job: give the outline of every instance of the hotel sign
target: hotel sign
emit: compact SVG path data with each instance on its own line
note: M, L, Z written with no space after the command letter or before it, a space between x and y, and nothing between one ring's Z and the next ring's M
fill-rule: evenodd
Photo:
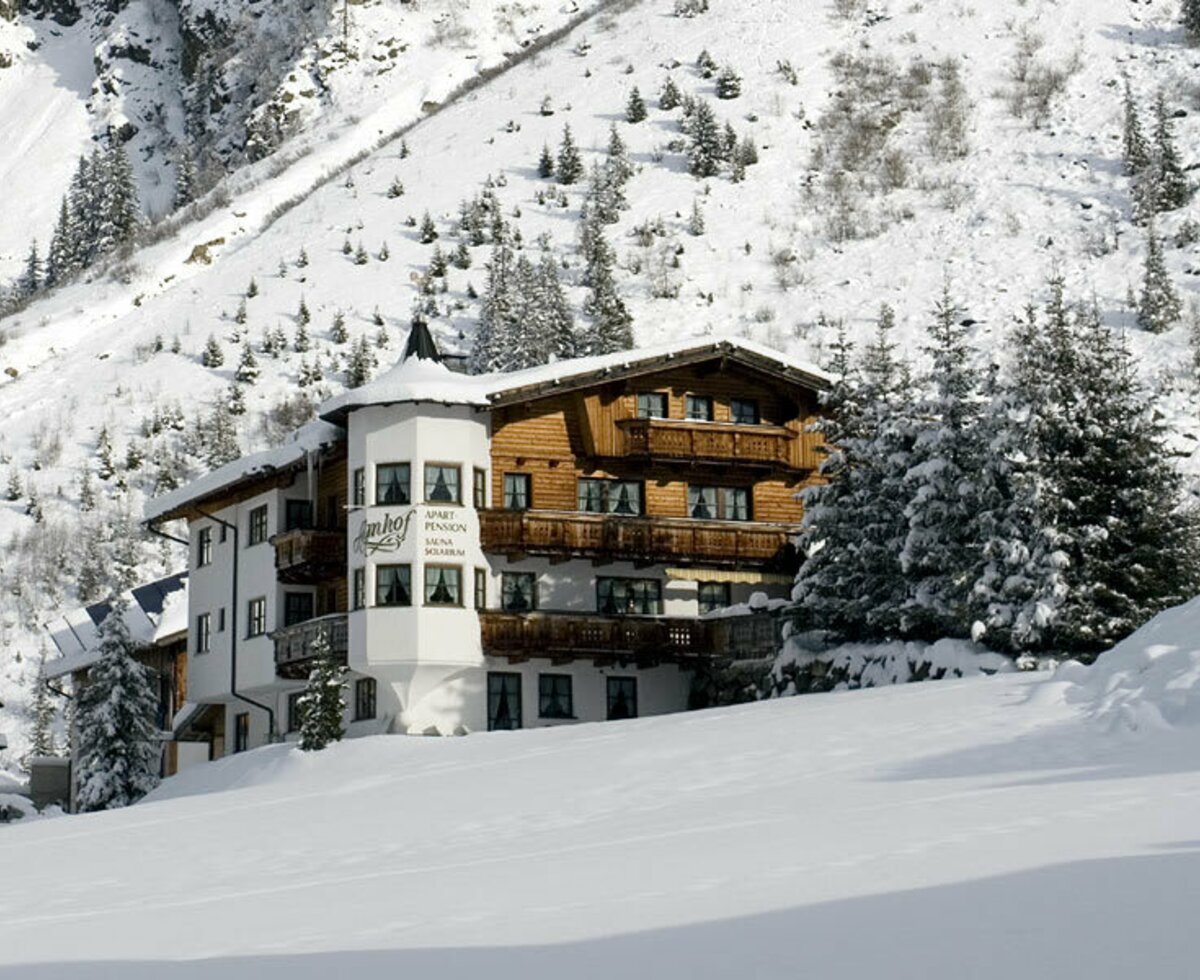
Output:
M464 508L425 508L417 523L422 532L424 557L436 559L465 558L467 554L468 540L472 530ZM417 508L413 508L396 514L385 514L379 520L364 519L353 540L354 554L370 556L380 553L391 554L398 552L409 538Z
M380 520L364 520L355 537L353 544L354 553L367 556L380 552L393 553L400 549L407 537L414 513L412 509L397 515L387 514Z

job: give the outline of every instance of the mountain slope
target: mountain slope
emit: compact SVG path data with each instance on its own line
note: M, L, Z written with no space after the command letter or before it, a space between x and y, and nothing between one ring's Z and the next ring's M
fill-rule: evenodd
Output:
M205 419L228 392L243 341L253 344L262 376L245 394L241 449L261 447L307 410L297 394L315 401L343 386L350 347L331 338L334 315L343 310L351 340L387 341L376 353L383 365L398 352L414 306L424 307L444 347L465 351L475 326L489 248L471 247L471 268L426 280L435 245L420 242L419 223L428 210L447 253L456 247L460 205L490 189L531 253L541 238L557 257L577 310L585 297L577 231L586 182L563 187L537 176L538 154L570 125L589 165L603 159L610 126L616 125L637 171L627 187L629 206L607 232L619 258L618 286L634 315L638 341L736 332L820 361L833 335L819 317L842 318L861 341L883 301L896 306L902 345L919 360L923 325L945 281L974 325L972 338L986 358L1003 359L1007 327L1058 269L1077 300L1095 299L1107 324L1128 334L1148 382L1160 390L1181 466L1200 472L1195 376L1184 323L1158 336L1135 331L1125 295L1140 282L1145 234L1131 222L1131 189L1120 163L1121 75L1126 72L1145 114L1160 86L1182 115L1172 121L1187 164L1198 138L1189 78L1195 52L1186 46L1173 3L1134 5L1114 0L964 6L947 0L887 9L849 1L798 9L783 0L712 0L707 14L675 18L671 0L615 3L565 37L389 141L386 137L475 74L474 59L437 46L408 51L423 85L391 87L372 115L297 137L297 151L247 165L227 184L231 201L87 281L64 288L3 323L0 374L0 482L16 473L17 499L0 503L0 535L8 554L0 584L0 697L19 705L39 641L37 626L76 594L71 542L106 535L123 508L133 520L166 471L183 480L206 468ZM685 94L698 94L759 151L743 182L689 176L679 110L658 109L656 96L668 74ZM1185 298L1194 298L1200 261L1186 222L1200 218L1196 201L1160 220L1170 268ZM742 75L741 96L723 101L695 64L703 49ZM946 143L947 72L962 83L961 141ZM147 543L131 558L147 576L182 559ZM96 449L103 429L114 446L117 474L99 481ZM102 501L96 512L80 513L77 497L85 465ZM649 102L648 120L624 122L625 99L635 84ZM199 357L210 333L224 346L224 366L205 369ZM260 351L263 335L281 331L288 347L275 358ZM310 313L309 351L296 351L301 301ZM705 234L688 233L694 205L705 215ZM123 466L132 443L135 469Z

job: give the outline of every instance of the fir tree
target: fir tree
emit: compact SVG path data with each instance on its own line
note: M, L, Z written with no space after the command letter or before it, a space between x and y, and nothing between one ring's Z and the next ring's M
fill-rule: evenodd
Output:
M332 742L341 740L344 734L346 669L333 655L327 634L322 629L313 641L314 667L309 676L305 690L299 699L301 725L300 729L299 746L302 750L313 751L322 749Z
M387 191L387 198L392 199L401 197L405 192L405 188L403 182L397 177L392 180Z
M102 220L106 229L99 244L101 252L131 242L141 224L142 219L138 193L131 163L123 145L119 141L114 143L105 155L103 166L105 181L102 191L101 202L103 210Z
M645 120L648 114L645 102L636 84L631 90L626 105L625 114L627 122L635 124Z
M226 392L225 403L225 407L228 414L233 417L241 416L246 414L246 410L245 397L241 385L235 380L230 382Z
M217 368L223 365L224 361L224 354L219 343L216 339L214 335L210 334L201 355L201 361L202 365L208 368Z
M364 265L368 263L369 259L369 255L361 241L357 245L354 255L354 263L357 265Z
M634 169L628 153L628 149L617 128L615 123L610 126L607 148L607 155L604 168L610 180L616 184L619 190L634 175ZM618 206L625 207L622 197L622 203Z
M696 65L703 79L711 79L716 73L718 69L717 63L707 49L703 49L697 57Z
M15 467L10 469L6 487L5 496L8 501L14 502L20 499L22 494L22 486L20 476Z
M311 321L311 315L304 296L302 294L297 313L297 322L302 327L306 327Z
M574 184L583 176L584 168L578 149L575 144L569 125L564 127L563 133L556 161L556 174L558 183L565 185Z
M57 709L47 686L46 675L46 658L44 650L40 657L38 670L35 677L32 701L32 725L30 737L30 748L25 760L26 769L32 758L51 757L57 755L57 747L53 727L57 713Z
M451 261L454 266L462 271L470 268L472 264L472 257L470 252L465 243L460 242L454 250L451 256Z
M255 279L251 278L246 290L245 295L248 299L256 297L259 292L259 288Z
M555 162L554 156L548 144L544 144L539 158L537 170L539 177L546 179L554 176Z
M667 75L659 96L659 108L665 111L670 111L677 107L681 104L681 94L672 77Z
M343 344L348 341L349 335L346 326L344 313L339 309L335 314L332 325L331 332L331 340L337 344Z
M44 285L42 260L39 255L36 238L31 243L27 256L24 270L19 281L19 288L21 295L28 297L33 295Z
M245 299L241 299L235 312L234 319L235 323L242 325L246 323L247 317L247 309Z
M688 227L689 233L695 236L700 236L705 233L706 227L703 209L702 209L698 198L694 198L691 213L689 218Z
M1176 148L1169 113L1166 106L1164 93L1160 89L1155 97L1154 112L1155 124L1152 136L1151 164L1155 172L1155 194L1154 211L1159 212L1174 210L1186 204L1190 197L1190 188Z
M438 278L444 278L448 270L448 261L440 246L435 244L434 251L430 261L429 272L430 276Z
M726 157L725 142L722 130L710 105L704 100L697 100L695 111L690 121L688 157L689 172L700 178L715 176L720 173L721 167Z
M502 240L494 246L487 267L487 282L469 363L472 373L487 373L502 369L518 316L516 300L515 259L512 247Z
M420 227L420 242L423 244L432 244L439 236L434 222L429 212L425 210Z
M372 371L376 363L375 356L365 336L359 339L353 346L348 360L346 372L346 385L350 388L356 388L365 385L370 379Z
M113 449L107 427L103 426L98 437L96 458L98 463L97 474L101 480L108 481L116 474L116 466L113 454Z
M1125 77L1123 104L1123 128L1122 137L1124 169L1127 175L1136 177L1142 173L1149 164L1150 156L1149 148L1141 126L1138 110L1132 92L1129 78Z
M86 465L81 470L78 496L79 500L80 510L85 513L94 510L96 506L95 492L90 470Z
M78 573L76 579L80 599L85 603L93 603L104 597L111 589L109 578L110 565L101 534L93 528L87 528L83 537Z
M60 202L60 209L47 258L46 271L46 279L49 284L61 283L74 274L79 268L79 247L78 234L74 217L71 213L65 194Z
M1167 270L1160 241L1152 221L1147 229L1147 244L1142 285L1137 311L1137 324L1141 329L1154 333L1164 332L1180 319L1182 312L1182 305Z
M174 208L179 209L193 202L195 198L196 172L194 158L189 148L185 146L176 165L176 174L174 200Z
M227 404L219 401L214 404L205 424L203 458L209 469L215 469L240 457L241 451L232 415Z
M298 268L306 268L309 264L309 258L305 248L301 247L295 263Z
M716 82L716 95L718 99L729 100L737 98L741 95L742 85L742 78L733 67L727 65L719 71Z
M311 349L311 339L306 326L306 320L302 320L298 325L293 342L293 350L298 353L305 353Z
M250 343L246 340L243 344L239 362L235 372L235 380L241 384L252 385L257 381L260 373L258 362L253 353Z
M78 736L77 802L83 812L124 807L137 801L157 785L162 751L155 722L158 706L150 671L134 658L134 645L124 619L127 603L120 598L110 603L110 611L100 628L100 660L90 669L87 684L79 695L77 720Z
M601 231L597 230L593 237L591 259L586 270L590 291L583 310L593 320L581 338L582 353L590 355L604 354L633 349L632 318L616 288L614 275L616 256Z

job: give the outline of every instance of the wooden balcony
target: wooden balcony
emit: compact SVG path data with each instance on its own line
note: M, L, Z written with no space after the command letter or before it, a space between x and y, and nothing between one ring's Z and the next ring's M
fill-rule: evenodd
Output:
M346 576L346 535L344 530L293 529L273 536L271 541L275 549L275 566L278 580L284 584L303 585L312 585Z
M307 677L312 667L316 654L314 647L318 637L324 637L330 645L333 654L342 663L346 663L348 648L348 621L345 612L320 617L277 630L270 635L275 644L276 675L285 679L303 679Z
M605 661L639 661L642 665L693 661L698 658L749 659L773 657L779 650L779 618L764 612L718 619L607 616L557 612L514 613L487 611L480 614L483 647L485 654L520 662L537 656L562 661L584 658Z
M784 427L769 425L750 425L650 418L617 420L616 424L621 434L618 443L620 455L650 460L749 465L771 468L795 468L797 432Z
M515 555L546 555L552 558L587 557L597 561L628 560L640 564L672 563L677 564L703 563L730 566L751 565L789 573L796 571L796 555L792 541L798 527L755 522L705 521L677 518L651 518L559 511L535 511L489 510L480 512L482 546L485 551Z

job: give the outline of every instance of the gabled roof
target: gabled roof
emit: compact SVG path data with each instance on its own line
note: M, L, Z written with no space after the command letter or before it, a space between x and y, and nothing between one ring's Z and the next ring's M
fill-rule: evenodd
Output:
M640 349L561 361L514 372L473 375L459 375L439 364L413 358L406 359L365 386L342 393L320 407L320 418L342 425L350 411L368 406L420 402L484 406L520 401L546 394L658 371L677 366L723 358L815 390L824 390L834 378L815 366L768 347L742 338L728 337L715 340L688 339Z
M124 594L128 603L124 619L134 643L147 647L175 637L187 630L187 572L181 572L134 588ZM112 610L110 602L100 602L72 611L47 626L53 642L62 656L46 662L45 676L50 680L92 666L100 657L100 627Z

